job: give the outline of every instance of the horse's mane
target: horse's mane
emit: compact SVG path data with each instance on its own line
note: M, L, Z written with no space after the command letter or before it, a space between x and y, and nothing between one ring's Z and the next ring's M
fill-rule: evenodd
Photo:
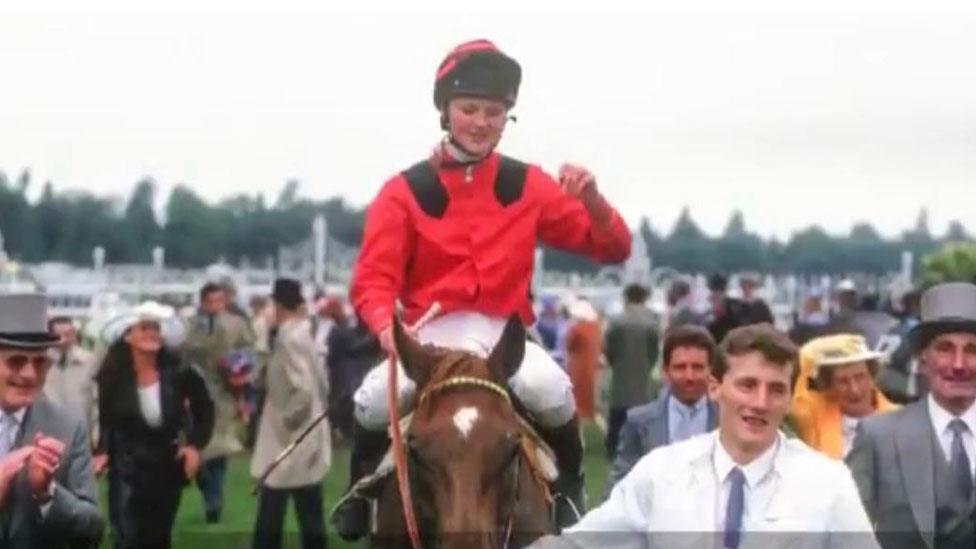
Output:
M434 359L430 365L431 371L426 385L432 385L454 377L471 377L490 380L490 376L485 359L476 356L466 351L449 349L425 344L425 349Z

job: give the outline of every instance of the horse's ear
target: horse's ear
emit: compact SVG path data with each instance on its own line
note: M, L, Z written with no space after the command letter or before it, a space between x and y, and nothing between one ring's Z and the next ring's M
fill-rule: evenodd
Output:
M428 354L420 343L407 333L402 324L399 317L395 316L393 322L394 341L399 360L407 376L421 387L426 383L431 366Z
M489 356L487 360L488 367L493 377L499 382L506 382L517 372L524 358L526 334L525 329L520 318L517 314L512 314L508 319L501 337Z

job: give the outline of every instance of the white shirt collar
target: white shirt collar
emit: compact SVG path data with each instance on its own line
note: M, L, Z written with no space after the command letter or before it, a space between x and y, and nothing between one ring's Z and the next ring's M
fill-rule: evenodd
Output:
M684 403L672 394L670 394L669 399L672 409L677 411L686 417L691 417L691 415L701 411L706 407L707 401L707 395L703 395L700 399L690 406Z
M929 413L931 421L937 435L942 436L947 430L950 422L957 418L942 407L934 398L931 393L927 396ZM968 426L970 433L976 435L976 400L959 418Z
M0 411L0 417L11 415L14 418L18 427L23 423L24 418L26 414L27 408L25 407L15 411L12 415L4 411Z
M714 434L714 449L712 455L713 464L719 483L724 482L733 468L738 467L743 471L747 485L752 489L773 471L777 454L780 444L780 438L778 434L773 444L760 455L744 466L737 465L723 446L719 437L717 429Z

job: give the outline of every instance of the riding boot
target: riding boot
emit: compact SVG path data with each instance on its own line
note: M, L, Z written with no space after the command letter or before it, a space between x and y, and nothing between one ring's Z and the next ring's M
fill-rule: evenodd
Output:
M375 431L364 428L354 421L352 435L353 443L350 456L350 475L349 490L360 480L373 473L383 458L389 446L389 440L386 430ZM336 508L331 518L339 535L347 541L357 540L367 535L370 530L369 501L360 494L348 493L345 498Z
M582 469L583 449L578 419L575 415L568 423L555 428L536 428L540 435L553 451L557 462L558 476L554 486L556 526L561 529L577 522L585 510L583 492L583 473Z

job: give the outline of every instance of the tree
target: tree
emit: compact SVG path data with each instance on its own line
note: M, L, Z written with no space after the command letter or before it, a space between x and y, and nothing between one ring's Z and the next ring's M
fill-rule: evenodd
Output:
M853 226L851 232L844 245L844 253L847 270L880 275L898 269L899 261L899 254L897 249L885 242L873 227L866 223L860 223Z
M939 251L926 257L923 262L922 282L925 287L944 282L971 282L976 283L976 244L970 243L950 243L944 245Z
M712 268L712 264L709 259L710 243L707 237L693 220L687 206L682 211L671 232L663 243L659 264L668 266L684 272L706 272Z
M161 229L156 219L154 208L156 184L152 178L145 178L137 183L126 207L122 222L127 260L134 262L148 262L151 258L151 250L160 244L162 239Z
M166 208L167 222L163 230L163 241L167 251L168 262L181 267L200 267L208 265L221 257L226 250L228 219L204 203L194 191L186 186L180 185L175 188L169 198Z
M767 270L764 259L764 243L758 236L748 232L741 211L735 210L732 214L724 232L714 245L714 260L715 266L712 270L716 270L724 272L734 272L746 270Z

